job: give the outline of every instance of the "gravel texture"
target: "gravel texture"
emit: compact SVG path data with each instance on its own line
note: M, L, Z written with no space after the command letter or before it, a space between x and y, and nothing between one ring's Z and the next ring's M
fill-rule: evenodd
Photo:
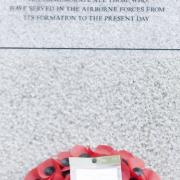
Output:
M94 147L99 144L108 144L120 149L125 149L144 159L147 166L156 170L161 176L163 180L178 180L180 176L180 119L180 54L177 52L163 52L147 51L141 52L136 51L132 52L128 51L52 51L20 50L16 51L12 50L0 50L0 57L0 159L0 180L22 180L27 171L38 164L38 163L61 150L66 150L76 144L82 144Z

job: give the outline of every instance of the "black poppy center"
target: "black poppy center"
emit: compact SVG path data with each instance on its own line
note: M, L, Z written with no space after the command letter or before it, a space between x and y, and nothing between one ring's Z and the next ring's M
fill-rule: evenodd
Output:
M136 178L132 177L131 176L130 180L138 180Z
M61 160L62 165L67 166L69 166L69 158L65 158Z
M62 174L65 178L65 176L70 174L70 170L62 172Z
M44 170L45 175L49 176L53 174L55 172L55 168L52 166L48 167Z
M134 171L136 175L141 176L143 173L142 169L137 167L132 170Z
M92 160L92 163L96 163L97 161L96 157L95 159L94 157Z
M78 157L83 157L87 158L91 156L90 155L85 153L82 154Z

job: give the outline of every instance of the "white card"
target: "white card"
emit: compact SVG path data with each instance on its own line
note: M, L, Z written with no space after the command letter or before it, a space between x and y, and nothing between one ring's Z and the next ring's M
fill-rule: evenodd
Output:
M70 158L71 180L122 180L121 165L121 160L120 156L104 156L106 157L88 158Z
M116 168L112 168L96 169L77 169L76 172L76 180L120 180L120 168L118 168L114 167Z

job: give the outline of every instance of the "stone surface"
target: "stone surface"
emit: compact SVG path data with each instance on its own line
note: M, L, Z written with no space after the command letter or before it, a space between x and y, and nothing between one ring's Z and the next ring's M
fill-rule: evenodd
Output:
M99 144L108 144L120 149L125 149L144 159L147 166L153 168L162 176L162 180L176 180L180 175L179 163L180 159L179 147L180 143L180 129L180 56L180 52L131 51L69 51L7 50L8 51L0 50L0 154L1 152L0 161L1 166L0 171L0 180L22 180L27 171L38 164L38 163L62 150L66 150L76 144L80 144L89 145L93 147Z
M87 3L65 2L50 0L52 1L36 0L0 0L4 2L0 6L0 34L4 34L0 38L0 46L46 47L66 47L97 48L149 48L176 48L180 49L180 15L179 13L180 1L176 0L161 0L157 1L151 0L128 0L111 3L107 0L94 1ZM38 20L24 20L24 16L54 16L58 16L62 16L66 15L79 17L80 16L86 17L95 16L111 17L111 19L119 19L124 19L119 21L114 20L100 21L79 21L77 17L75 21L63 20L42 20L45 18L41 18ZM104 11L98 12L67 11L59 11L49 10L49 7L54 7L56 10L58 6L62 6L66 9L69 7L77 7L81 9L84 7L118 7L117 12L108 12ZM139 10L124 10L120 10L120 6L123 9L135 7L133 9L139 8ZM132 16L134 17L134 21L124 20ZM21 5L26 7L24 12L21 8L16 8ZM148 18L149 20L137 21L136 18L141 19ZM165 9L165 11L157 10L159 9ZM36 6L40 6L39 11ZM36 10L32 10L34 6ZM153 10L145 10L148 8ZM143 12L140 10L144 8Z

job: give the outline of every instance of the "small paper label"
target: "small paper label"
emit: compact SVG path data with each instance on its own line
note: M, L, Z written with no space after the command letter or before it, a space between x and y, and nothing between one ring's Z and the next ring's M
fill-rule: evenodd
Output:
M88 158L70 158L71 177L71 180L114 180L122 180L121 167L121 163L120 156L104 156L106 157Z

